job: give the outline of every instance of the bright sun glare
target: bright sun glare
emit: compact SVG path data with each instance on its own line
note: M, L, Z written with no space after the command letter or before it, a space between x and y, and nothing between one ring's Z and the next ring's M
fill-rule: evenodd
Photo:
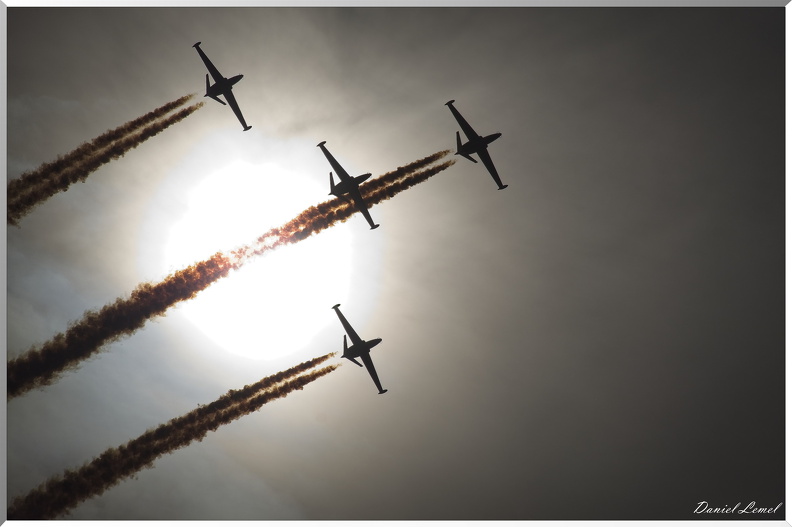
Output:
M323 327L336 322L329 314L329 306L346 300L351 279L352 237L348 224L344 223L301 242L276 249L248 263L177 308L213 341L232 353L252 358L272 359L298 351ZM164 256L170 269L177 269L204 259L218 251L227 251L249 243L265 232L290 220L309 206L327 198L327 191L318 180L288 171L274 164L253 164L237 161L205 177L191 192L185 213L170 230Z

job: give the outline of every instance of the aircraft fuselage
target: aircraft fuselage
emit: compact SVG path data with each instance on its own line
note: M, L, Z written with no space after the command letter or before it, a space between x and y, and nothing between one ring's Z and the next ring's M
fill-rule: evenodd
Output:
M371 217L364 199L360 193L359 186L372 175L369 173L354 177L350 176L332 155L325 146L325 140L316 145L321 149L331 166L335 171L339 179L339 184L334 183L333 172L329 173L330 190L330 194L339 197L348 194L352 197L356 207L363 215L369 224L371 229L376 229L379 225L374 223Z
M207 89L206 96L212 97L216 97L220 95L224 95L231 90L233 85L237 83L243 78L242 74L229 78L223 78L222 80L218 81L211 85Z
M461 155L470 155L474 153L478 153L481 149L486 149L488 145L497 139L503 134L499 133L495 133L487 136L478 136L472 139L470 139L465 143L459 146L457 153Z
M367 341L361 339L343 315L339 309L340 304L336 304L333 308L336 312L346 332L343 338L343 352L342 357L346 358L357 365L361 367L365 366L380 394L387 392L382 386L370 355L371 349L380 343L382 339L378 338ZM348 345L347 334L352 342L351 346ZM360 358L364 364L359 363L355 358Z
M370 353L371 349L383 341L381 338L377 338L367 341L363 341L356 343L351 346L347 347L343 355L345 358L348 357L356 358L360 356L365 353Z
M456 154L460 155L473 162L478 162L470 156L476 153L498 186L499 190L505 189L508 185L504 185L501 180L493 163L488 151L488 145L501 136L501 133L496 133L485 136L479 135L456 109L453 105L454 100L451 100L446 103L468 140L463 144L459 131L457 131L456 136L457 150Z
M332 194L339 197L342 195L347 194L355 189L369 178L372 174L364 174L357 177L342 179L337 183L332 186L331 193Z
M213 99L219 103L230 107L238 119L243 128L243 132L252 128L246 122L233 94L232 87L243 78L242 74L229 78L224 77L205 54L200 47L200 41L193 45L209 72L206 75L206 91L205 96ZM221 95L225 97L226 103L218 97ZM215 83L210 84L210 74Z

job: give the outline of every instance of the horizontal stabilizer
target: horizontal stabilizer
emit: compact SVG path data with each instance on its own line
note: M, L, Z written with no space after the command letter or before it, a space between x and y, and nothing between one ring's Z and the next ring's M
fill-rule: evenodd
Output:
M321 142L316 146L320 147L326 143L326 141L323 141Z
M454 104L455 100L451 100L449 101L448 102L444 104L448 106L450 106L453 102Z
M249 125L249 126L244 127L243 130L243 131L247 131L251 129L253 127Z
M201 44L200 40L199 42L196 42L192 47L196 48Z
M351 357L345 357L349 360L355 364L361 367L363 367L363 365L358 362L358 361Z
M383 394L387 392L389 390L385 389L382 389L384 390L379 391L379 394Z
M500 186L498 190L502 190L508 187L508 185L504 185Z

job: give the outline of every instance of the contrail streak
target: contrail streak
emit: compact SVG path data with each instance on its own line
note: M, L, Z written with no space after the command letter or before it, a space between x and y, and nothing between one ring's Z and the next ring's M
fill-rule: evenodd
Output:
M252 256L257 256L276 247L297 242L347 219L357 212L355 205L340 198L336 198L307 209L285 225L271 230L258 238L254 244L235 250L232 254L240 262ZM423 181L454 164L453 159L419 172L415 172L445 157L450 151L446 150L431 155L385 174L360 186L361 193L368 206L379 203L410 187Z
M13 193L11 188L13 181L9 184L7 214L7 222L12 225L17 225L18 221L33 208L58 192L67 190L70 185L79 181L84 181L91 173L112 160L120 158L130 150L137 147L143 142L185 118L204 105L202 102L183 109L167 117L152 122L143 127L139 124L123 134L112 131L99 137L119 137L112 140L104 139L101 148L91 149L87 148L79 155L69 156L70 162L67 167L59 160L54 163L59 169L38 172L28 185L17 187ZM193 96L186 96L187 100Z
M135 288L128 299L121 298L97 311L87 310L81 320L73 325L64 333L60 333L38 349L33 348L7 363L7 397L12 398L35 387L50 384L63 371L75 367L95 352L102 346L139 329L151 317L163 314L171 305L190 298L220 278L227 275L233 266L230 260L219 252L210 258L174 273L158 284L144 283Z
M238 390L232 390L212 403L200 407L180 417L174 419L118 447L108 449L90 462L75 470L67 470L60 476L54 477L30 491L27 495L15 498L7 510L7 517L12 520L31 519L51 519L65 513L90 497L99 495L144 468L151 468L156 459L202 438L209 432L261 408L264 404L282 397L335 370L339 365L332 365L307 373L303 373L336 354L332 353L306 362Z
M151 111L112 130L109 130L93 139L82 144L74 150L58 158L54 161L42 164L37 169L23 173L22 175L8 183L8 189L7 193L9 200L14 199L16 195L32 185L37 184L47 179L53 174L61 171L77 161L94 154L111 143L156 120L182 105L195 96L195 94L190 94L179 98Z
M357 212L354 205L337 198L309 208L287 224L271 230L260 237L252 244L224 254L219 252L208 259L173 273L157 284L145 283L138 285L128 298L120 298L97 311L87 310L81 320L74 323L64 333L60 333L37 349L32 348L7 363L7 398L11 399L33 388L51 384L65 371L74 368L106 345L141 328L149 319L163 314L169 307L193 297L216 281L245 264L249 259L286 244L296 243L341 221L344 221ZM361 185L369 205L381 202L410 187L424 181L452 165L453 160L416 172L416 170L439 160L450 152L441 151Z

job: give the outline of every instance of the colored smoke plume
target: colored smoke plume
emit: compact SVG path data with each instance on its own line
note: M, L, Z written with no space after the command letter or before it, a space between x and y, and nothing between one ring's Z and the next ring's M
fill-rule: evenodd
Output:
M82 361L99 352L102 347L138 330L150 319L163 314L170 307L182 301L190 299L213 283L246 263L250 258L261 255L282 245L295 243L349 218L357 212L353 204L336 198L316 206L310 207L286 224L268 231L252 244L224 254L219 252L208 259L173 273L157 284L145 283L138 285L128 298L120 298L97 311L89 310L64 333L59 334L38 348L32 348L7 363L7 398L11 399L31 389L53 383L64 371L77 367ZM400 168L360 186L369 206L388 199L444 170L453 164L453 160L418 171L447 155L449 151L442 151Z
M144 468L150 468L157 458L202 439L209 432L257 410L269 402L286 396L336 369L339 365L332 365L307 373L303 373L335 354L328 354L263 379L240 390L232 390L212 403L200 407L180 417L174 419L118 447L108 449L93 460L78 469L65 471L62 475L52 478L30 491L27 495L15 498L7 509L7 517L12 520L31 519L52 519L67 512L89 498L99 495Z
M26 188L39 183L47 179L52 175L63 170L76 162L97 152L111 143L156 120L182 105L195 96L195 94L191 94L179 98L151 111L116 128L108 131L93 139L84 143L69 153L59 157L54 161L42 164L37 169L23 173L22 175L8 183L8 195L9 201Z
M12 225L17 225L19 220L34 208L59 192L66 191L73 183L85 181L88 176L105 164L123 156L132 149L171 126L179 122L203 106L202 102L183 109L160 120L153 120L141 118L130 123L140 120L145 126L138 125L133 127L125 126L107 133L95 140L102 147L83 147L51 164L51 168L47 170L40 169L28 176L19 178L8 184L7 222ZM186 96L160 108L167 108L179 101L188 99L193 96ZM129 128L123 135L115 130Z

